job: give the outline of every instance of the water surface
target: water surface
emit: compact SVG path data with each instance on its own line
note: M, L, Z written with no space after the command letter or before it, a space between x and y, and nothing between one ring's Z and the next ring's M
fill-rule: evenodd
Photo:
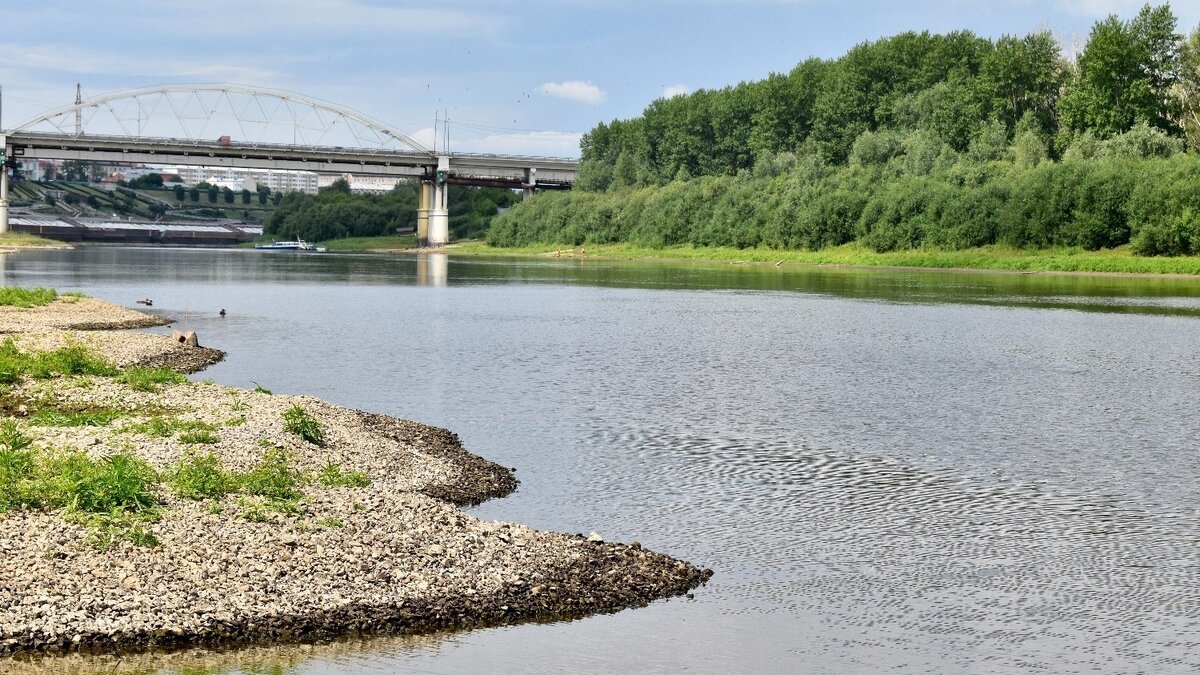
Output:
M230 357L197 376L245 388L257 381L279 393L311 393L333 402L444 426L459 433L468 449L518 470L520 491L472 510L481 517L630 541L715 569L716 577L693 597L574 622L513 627L405 640L385 639L204 657L208 666L237 673L275 662L296 673L484 672L1192 672L1200 669L1200 585L1197 386L1200 283L1185 279L893 271L726 265L471 259L393 256L264 254L250 250L86 249L20 253L0 260L4 282L78 290L126 305L151 296L153 311L177 318ZM177 661L155 656L140 667L178 669Z

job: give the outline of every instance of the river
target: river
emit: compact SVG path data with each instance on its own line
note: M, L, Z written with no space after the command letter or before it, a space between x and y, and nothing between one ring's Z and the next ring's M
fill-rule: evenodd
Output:
M360 640L316 649L283 648L214 656L217 672L257 672L274 664L296 673L485 672L817 672L1194 672L1200 669L1200 420L1198 413L1200 282L1191 280L722 265L468 258L94 247L67 251L25 251L0 259L3 283L77 290L128 306L143 297L229 358L194 377L242 387L262 386L451 428L474 453L518 469L519 492L472 509L476 516L642 544L716 571L712 581L689 597L583 620L407 639ZM152 668L174 668L166 656Z

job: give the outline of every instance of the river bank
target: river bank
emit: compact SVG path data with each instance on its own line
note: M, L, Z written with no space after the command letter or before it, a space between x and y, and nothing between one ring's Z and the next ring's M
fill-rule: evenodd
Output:
M581 246L535 245L516 247L497 247L478 241L462 241L436 249L420 249L394 237L366 237L323 243L334 252L411 253L436 252L485 257L514 257L657 261L689 261L737 264L754 264L961 270L1006 271L1025 273L1125 274L1159 276L1167 275L1200 276L1200 256L1163 257L1137 256L1126 246L1108 250L1090 251L1079 248L1020 249L1000 246L990 246L958 250L927 248L879 253L868 248L852 244L815 251L750 248L678 246L659 248L646 248L623 243L605 244L586 244Z
M480 521L457 507L508 494L517 487L513 471L469 454L454 433L420 424L344 408L317 399L162 378L148 383L130 376L133 369L168 364L187 371L220 356L176 344L166 337L108 329L163 324L166 320L87 298L64 298L29 311L0 307L0 328L26 354L80 345L122 368L117 375L77 374L19 378L4 392L3 422L30 438L30 472L19 484L37 487L37 467L52 467L57 456L100 465L118 455L149 466L146 509L108 514L16 506L0 516L0 654L135 651L287 641L318 641L351 634L408 633L577 617L642 605L656 599L682 594L707 580L712 573L638 546L604 542L601 537L538 531L514 524ZM203 464L226 483L221 490L182 490L180 475ZM127 530L99 530L95 523L119 518L136 520ZM10 433L7 451L18 446Z
M465 242L451 245L446 251L457 255L615 259L654 261L696 261L741 264L801 265L882 268L948 269L1022 272L1166 275L1200 275L1200 257L1150 257L1133 255L1127 247L1109 250L1089 251L1077 248L1019 249L997 246L958 250L926 249L903 250L880 253L861 246L849 245L815 251L682 246L661 248L646 248L623 244L584 245L575 247L540 245L510 248L491 246L481 242Z

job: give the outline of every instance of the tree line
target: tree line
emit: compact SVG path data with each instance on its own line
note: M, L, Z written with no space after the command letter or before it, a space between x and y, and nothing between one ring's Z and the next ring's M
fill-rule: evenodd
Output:
M416 229L419 185L409 182L401 183L385 194L353 194L347 181L339 179L314 195L298 192L287 193L278 203L278 207L264 227L264 234L283 239L299 238L312 241L325 241L341 238L387 235ZM459 239L482 236L499 210L507 207L519 199L512 191L493 188L479 188L450 185L448 195L449 225L452 238Z
M1095 24L1078 58L1069 58L1047 31L991 40L963 31L946 34L907 33L859 45L835 60L811 59L765 80L653 101L640 117L600 124L582 137L578 188L569 195L541 195L496 220L488 235L494 245L626 241L654 247L679 244L816 248L858 241L880 251L929 245L957 248L1002 243L1020 246L1072 245L1092 249L1133 243L1138 253L1200 253L1200 172L1191 168L1200 145L1200 28L1185 39L1169 6L1146 6L1129 21L1112 16Z

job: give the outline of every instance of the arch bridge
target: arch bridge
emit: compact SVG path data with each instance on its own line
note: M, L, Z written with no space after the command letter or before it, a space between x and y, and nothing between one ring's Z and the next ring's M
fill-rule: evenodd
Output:
M0 155L6 168L0 173L0 232L8 230L9 169L22 159L74 160L92 162L167 164L304 171L319 173L418 179L421 185L417 236L433 246L448 242L447 184L518 188L528 191L570 188L579 166L576 160L530 156L439 153L404 132L347 107L285 91L238 85L184 84L112 92L84 99L77 93L75 102L30 118L0 133Z

